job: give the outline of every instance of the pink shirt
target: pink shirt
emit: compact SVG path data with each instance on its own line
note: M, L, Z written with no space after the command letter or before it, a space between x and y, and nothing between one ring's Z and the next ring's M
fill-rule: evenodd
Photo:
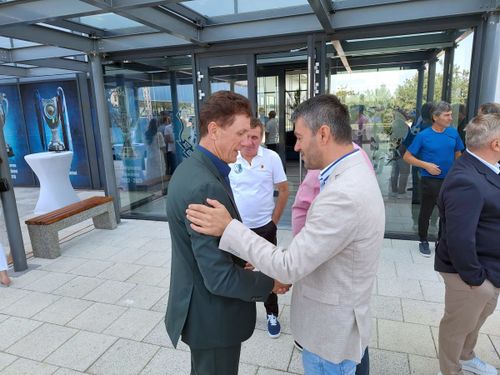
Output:
M292 230L293 236L300 232L305 223L307 212L315 197L319 194L320 188L319 175L321 170L309 170L298 189L292 209ZM357 144L353 143L354 148L359 149L367 164L373 171L373 166L369 157L364 150L359 148Z

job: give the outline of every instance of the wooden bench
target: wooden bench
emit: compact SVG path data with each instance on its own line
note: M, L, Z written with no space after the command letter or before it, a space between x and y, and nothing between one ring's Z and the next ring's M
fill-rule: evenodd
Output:
M27 225L31 241L34 256L44 258L55 258L60 256L60 250L58 234L59 230L63 229L83 221L87 219L92 218L95 227L101 229L113 229L117 226L112 197L105 197L95 196L66 206L43 215L38 216L25 221Z

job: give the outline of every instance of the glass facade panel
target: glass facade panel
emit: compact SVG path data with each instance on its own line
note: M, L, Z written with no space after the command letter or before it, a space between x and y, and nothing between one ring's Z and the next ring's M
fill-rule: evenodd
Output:
M235 5L234 0L218 0L215 2L212 0L194 0L192 1L183 2L182 5L187 7L199 13L204 16L211 17L226 15L235 14Z
M349 108L353 133L353 142L357 143L369 156L372 161L386 207L386 232L409 234L416 230L418 215L418 206L411 205L411 191L408 191L412 184L410 173L410 167L398 154L401 141L405 137L412 122L416 97L416 78L417 72L413 70L395 70L379 72L365 72L361 71L350 74L339 74L331 75L331 92L339 97Z
M276 0L272 1L264 0L255 0L251 1L245 0L217 0L216 2L212 0L195 0L193 1L188 1L181 3L185 6L207 17L211 17L235 14L283 8L295 6L308 5L308 0Z
M402 144L409 134L416 134L418 127L412 127L427 121L420 116L416 118L418 71L414 69L402 70L393 69L357 70L350 74L333 71L330 77L330 92L338 96L349 108L353 133L353 141L363 148L371 159L384 200L386 208L386 232L389 236L415 238L418 233L418 221L421 205L421 179L419 169L412 167L401 158L407 150ZM452 86L453 127L457 127L466 120L462 113L467 100L473 34L468 34L459 41L455 53ZM441 100L443 87L444 52L438 55L434 80L434 102ZM436 207L431 217L429 227L429 240L436 237L438 230L438 213ZM428 73L425 71L422 96L424 104L428 88ZM412 136L406 141L411 143Z
M264 0L255 0L251 1L245 0L238 0L238 13L258 11L296 6L304 5L308 5L308 0L276 0L272 1Z
M197 135L195 123L193 85L190 69L175 70L174 66L169 73L145 73L107 67L105 78L111 129L111 138L115 171L123 216L135 218L166 219L166 196L169 180L178 163L192 152L197 140Z
M265 77L258 77L257 82L257 100L258 116L261 122L265 125L269 118L269 111L276 111L276 118L279 119L278 98L279 93L278 82L278 76L267 76ZM264 136L263 142L265 142L265 134Z
M287 71L285 78L285 98L286 102L285 117L285 132L293 132L293 123L290 121L291 115L297 106L303 101L307 100L307 74L302 73L302 71Z
M212 93L223 90L233 91L246 97L248 97L248 92L247 69L246 65L234 65L230 66L213 66L209 68L210 93Z
M70 21L81 23L85 25L97 28L103 30L112 30L128 28L135 27L142 27L143 24L136 22L132 20L113 13L104 13L102 14L79 17L70 19Z

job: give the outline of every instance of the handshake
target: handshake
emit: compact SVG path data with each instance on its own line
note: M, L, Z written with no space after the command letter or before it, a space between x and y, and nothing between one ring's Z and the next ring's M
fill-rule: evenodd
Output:
M279 280L274 280L274 284L272 292L276 294L283 294L287 293L292 285L290 284L284 284L278 281ZM248 270L255 270L255 267L251 264L247 262L244 268Z
M272 292L276 294L284 294L288 292L292 285L293 284L284 284L276 280L274 280L274 286Z

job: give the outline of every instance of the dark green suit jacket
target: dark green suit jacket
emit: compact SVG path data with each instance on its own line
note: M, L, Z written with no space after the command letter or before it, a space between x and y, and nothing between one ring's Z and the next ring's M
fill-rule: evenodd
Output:
M273 287L273 280L261 273L243 269L245 262L218 248L220 238L198 234L192 230L186 217L186 209L189 203L206 203L206 198L216 199L228 209L233 218L239 218L235 203L223 178L211 160L197 149L193 154L178 167L169 184L167 202L167 212L172 244L171 276L169 297L165 321L168 333L175 347L178 343L179 337L192 348L198 349L219 348L234 346L248 339L254 331L256 316L255 301L265 301Z

